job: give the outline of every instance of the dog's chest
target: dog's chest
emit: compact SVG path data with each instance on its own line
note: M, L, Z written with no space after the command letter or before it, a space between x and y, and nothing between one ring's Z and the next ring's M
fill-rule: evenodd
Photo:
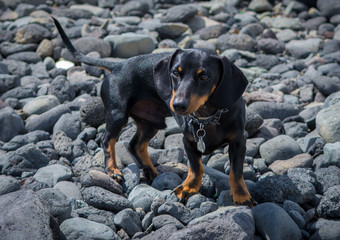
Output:
M200 124L192 121L187 117L174 114L174 116L183 133L184 136L188 141L196 143L197 149L199 151L203 154L208 154L215 150L219 147L226 144L226 141L224 131L221 125L209 123L205 124Z

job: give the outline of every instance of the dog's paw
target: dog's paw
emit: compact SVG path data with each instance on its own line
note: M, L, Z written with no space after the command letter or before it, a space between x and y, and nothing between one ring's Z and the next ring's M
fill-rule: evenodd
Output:
M187 184L183 183L174 189L173 192L177 197L179 202L184 203L193 195L197 194L199 190L199 187L189 187L189 184Z
M106 171L107 175L114 179L115 180L119 183L122 183L124 179L123 175L119 169L107 169Z
M142 168L142 175L144 175L140 177L144 177L150 185L152 183L154 179L158 176L158 173L154 171L151 167L147 166L146 166Z
M235 194L233 195L232 196L232 200L233 198L234 205L239 206L247 206L251 208L255 207L257 204L257 202L252 198L250 194L241 195L239 194Z

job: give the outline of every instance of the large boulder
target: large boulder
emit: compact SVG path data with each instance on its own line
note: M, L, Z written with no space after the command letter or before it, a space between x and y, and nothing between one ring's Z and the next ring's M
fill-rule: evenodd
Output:
M0 238L8 240L29 239L44 239L46 240L53 239L52 231L50 227L50 219L49 206L41 201L40 200L36 193L30 190L20 190L1 196L0 197L0 223L1 229L0 234Z
M273 203L265 203L258 205L252 209L254 217L257 230L264 239L280 239L301 240L301 233L299 228L293 220L284 209Z
M323 109L317 114L316 119L316 126L317 130L321 137L327 141L328 142L335 142L340 141L340 113L339 115L340 109L340 103L335 104Z
M199 218L192 220L188 225L188 227L174 233L169 239L173 240L184 239L195 239L199 236L200 239L224 239L228 240L241 239L245 240L248 239L253 239L255 231L254 226L254 220L250 209L243 207L223 207L215 211Z

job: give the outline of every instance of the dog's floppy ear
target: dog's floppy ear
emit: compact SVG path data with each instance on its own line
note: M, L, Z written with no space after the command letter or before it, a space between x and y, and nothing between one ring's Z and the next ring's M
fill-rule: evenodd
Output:
M222 66L222 76L215 90L210 99L212 103L216 107L220 109L231 107L242 95L247 86L248 82L247 78L245 76L240 69L233 64L233 63L223 56L224 57L218 57L221 62Z
M182 51L178 48L174 53L166 57L161 60L155 65L153 70L155 87L157 92L159 96L162 100L166 100L169 99L172 93L171 81L170 76L170 72L172 61L179 51Z

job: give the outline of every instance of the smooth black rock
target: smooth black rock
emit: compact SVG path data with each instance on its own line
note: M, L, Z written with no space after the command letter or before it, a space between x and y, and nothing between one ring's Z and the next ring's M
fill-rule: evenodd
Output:
M280 207L273 203L264 203L256 206L252 209L256 226L256 230L259 232L262 237L267 237L270 239L288 239L297 240L301 239L301 233L298 226L296 224L286 212Z

